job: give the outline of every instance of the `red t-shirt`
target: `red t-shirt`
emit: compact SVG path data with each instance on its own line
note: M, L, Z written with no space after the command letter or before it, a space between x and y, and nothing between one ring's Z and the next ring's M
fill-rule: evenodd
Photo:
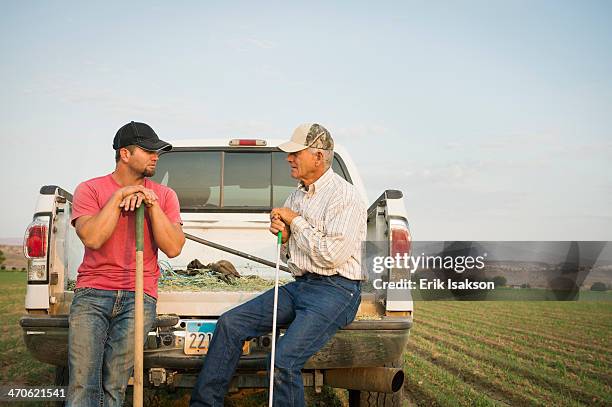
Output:
M79 266L76 287L79 288L88 287L109 290L135 290L135 270L136 266L135 251L135 213L122 211L115 229L111 236L99 250L93 250L86 247L82 264ZM114 193L122 187L109 175L92 179L79 184L74 193L71 221L74 226L76 219L84 215L96 215L105 205ZM157 285L159 276L158 257L158 248L154 240L152 228L147 212L145 210L144 229L144 292L157 298ZM176 193L171 189L145 178L144 187L153 190L159 198L158 204L172 223L181 223L179 202Z

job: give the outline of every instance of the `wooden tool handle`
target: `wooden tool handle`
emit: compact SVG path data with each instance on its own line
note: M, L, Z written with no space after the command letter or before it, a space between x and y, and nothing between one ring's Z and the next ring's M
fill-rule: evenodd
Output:
M144 337L144 302L143 273L144 219L144 204L142 204L136 210L135 224L136 244L136 264L135 287L135 307L134 330L134 372L133 403L134 407L143 407L143 359Z

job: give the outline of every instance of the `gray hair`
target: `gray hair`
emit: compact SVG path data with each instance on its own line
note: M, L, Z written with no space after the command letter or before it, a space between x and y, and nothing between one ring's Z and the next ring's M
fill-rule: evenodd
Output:
M313 147L309 147L308 149L311 154L315 154L320 151L323 155L323 159L325 167L325 171L331 167L333 158L334 156L334 151L332 150L315 148Z

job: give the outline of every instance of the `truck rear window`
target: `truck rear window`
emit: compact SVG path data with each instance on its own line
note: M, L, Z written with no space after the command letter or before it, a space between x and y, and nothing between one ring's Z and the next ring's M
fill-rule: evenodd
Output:
M200 151L178 148L160 156L155 176L151 178L157 182L172 188L178 195L182 211L226 211L239 210L268 211L273 207L282 206L287 197L297 187L297 180L290 177L290 168L286 160L287 153L271 150L210 150ZM336 153L332 167L335 172L350 182L340 157Z

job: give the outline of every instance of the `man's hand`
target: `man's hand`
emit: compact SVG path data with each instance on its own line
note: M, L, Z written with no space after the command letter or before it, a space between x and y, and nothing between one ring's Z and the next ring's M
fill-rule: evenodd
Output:
M125 211L133 211L137 208L144 202L145 205L148 209L157 204L158 198L154 191L140 186L134 187L125 187L118 191L123 198L119 206L121 208Z
M136 193L139 192L143 191L145 188L141 185L137 185L133 186L127 186L120 189L115 192L115 196L116 194L120 200L122 200L127 197Z
M287 242L290 236L291 232L290 228L288 226L291 222L298 214L287 208L275 208L271 211L270 216L271 222L269 230L275 235L277 235L279 231L282 232L282 242L283 244Z
M297 213L288 208L284 207L279 207L281 208L273 208L270 214L271 220L275 217L279 217L286 225L291 225L292 222L295 217L299 216Z
M281 240L283 244L287 242L290 236L291 232L287 225L282 221L278 215L274 215L276 216L271 216L270 232L276 236L278 232L282 232L282 238Z

